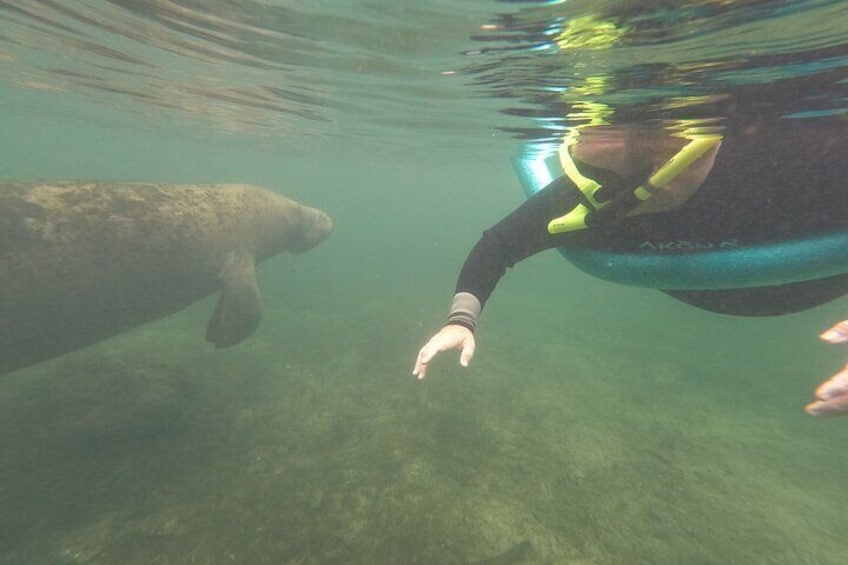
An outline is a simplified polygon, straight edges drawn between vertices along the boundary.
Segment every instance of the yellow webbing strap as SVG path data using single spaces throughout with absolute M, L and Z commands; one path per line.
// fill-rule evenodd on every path
M 564 172 L 585 196 L 585 203 L 581 203 L 566 214 L 550 221 L 548 228 L 549 233 L 554 234 L 580 230 L 588 227 L 587 218 L 591 213 L 608 205 L 610 201 L 600 202 L 595 199 L 594 195 L 600 187 L 599 183 L 581 174 L 577 168 L 570 154 L 570 147 L 577 142 L 574 138 L 568 137 L 559 149 L 559 156 Z M 633 190 L 635 198 L 643 202 L 650 198 L 721 141 L 721 135 L 702 135 L 691 139 L 688 143 L 653 174 L 647 181 Z

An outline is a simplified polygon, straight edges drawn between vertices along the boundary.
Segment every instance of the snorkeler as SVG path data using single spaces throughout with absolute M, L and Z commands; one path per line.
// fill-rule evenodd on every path
M 719 313 L 746 316 L 771 316 L 803 311 L 848 294 L 848 189 L 845 184 L 848 155 L 848 122 L 787 120 L 772 124 L 748 124 L 721 133 L 675 132 L 658 126 L 588 127 L 564 142 L 555 159 L 561 168 L 554 180 L 537 189 L 528 189 L 529 199 L 494 226 L 486 230 L 462 266 L 446 325 L 420 349 L 412 374 L 423 380 L 432 359 L 441 352 L 459 348 L 461 366 L 468 366 L 475 352 L 474 332 L 481 311 L 507 267 L 541 251 L 556 247 L 579 268 L 605 280 L 658 289 L 695 307 Z M 809 414 L 848 412 L 848 367 L 817 390 L 819 400 L 806 407 Z M 829 342 L 848 342 L 848 320 L 822 335 Z

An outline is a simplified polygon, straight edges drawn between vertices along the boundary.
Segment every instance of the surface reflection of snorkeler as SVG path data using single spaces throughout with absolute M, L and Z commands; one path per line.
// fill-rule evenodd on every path
M 810 309 L 848 293 L 848 122 L 785 120 L 778 124 L 750 126 L 712 137 L 676 136 L 661 128 L 644 126 L 584 128 L 574 141 L 564 143 L 555 160 L 565 173 L 531 195 L 526 202 L 484 233 L 471 252 L 461 270 L 447 323 L 419 352 L 412 374 L 423 380 L 430 363 L 438 353 L 459 348 L 461 366 L 467 366 L 475 352 L 474 330 L 481 310 L 508 266 L 541 251 L 555 247 L 580 268 L 603 279 L 660 289 L 678 300 L 712 312 L 748 316 L 772 316 Z M 817 389 L 818 400 L 807 406 L 809 414 L 848 413 L 848 366 Z M 822 339 L 831 343 L 848 342 L 848 319 L 822 334 Z

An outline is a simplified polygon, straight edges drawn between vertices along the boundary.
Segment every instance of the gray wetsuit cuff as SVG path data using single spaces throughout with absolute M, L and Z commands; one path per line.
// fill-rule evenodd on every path
M 476 328 L 477 323 L 482 307 L 479 300 L 473 294 L 466 292 L 460 292 L 455 295 L 452 302 L 447 322 L 449 324 L 457 324 L 465 327 L 472 331 Z

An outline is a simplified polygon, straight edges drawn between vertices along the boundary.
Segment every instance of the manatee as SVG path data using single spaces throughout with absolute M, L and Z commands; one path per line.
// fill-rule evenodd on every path
M 254 269 L 259 262 L 282 252 L 302 253 L 323 241 L 332 231 L 332 221 L 325 213 L 259 187 L 237 184 L 190 185 L 137 183 L 67 182 L 0 183 L 0 374 L 67 353 L 176 312 L 219 289 L 220 299 L 207 327 L 206 339 L 220 349 L 239 343 L 254 332 L 261 319 L 261 300 Z

